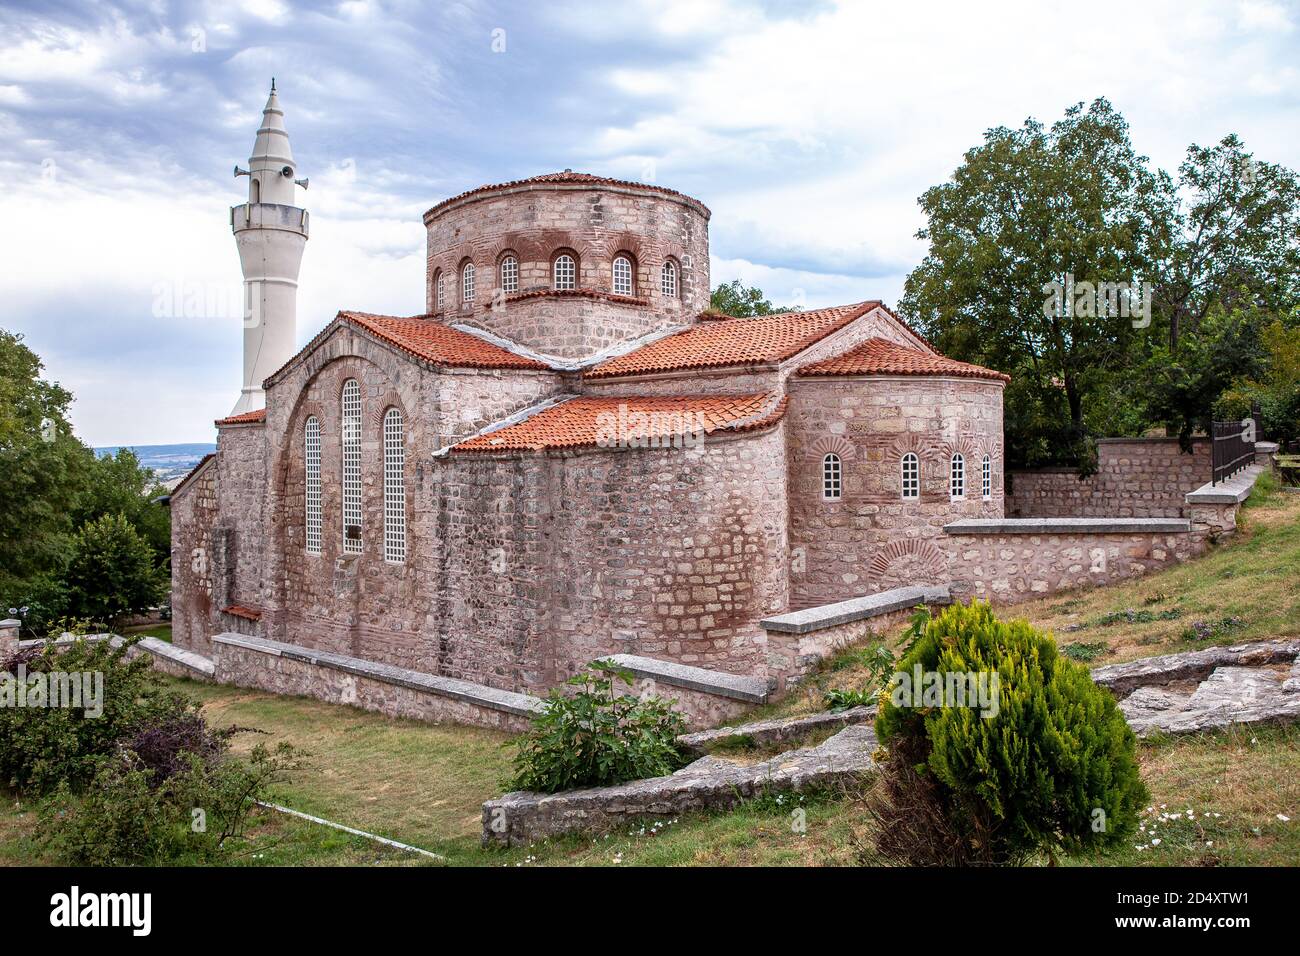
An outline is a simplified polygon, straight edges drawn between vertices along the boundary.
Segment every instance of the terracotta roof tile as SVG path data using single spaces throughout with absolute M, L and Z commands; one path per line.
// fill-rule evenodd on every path
M 440 366 L 451 367 L 510 369 L 548 369 L 542 362 L 513 353 L 476 336 L 423 316 L 405 318 L 347 311 L 339 313 L 339 318 L 352 322 L 388 342 L 415 356 Z
M 424 214 L 425 221 L 444 208 L 467 198 L 498 191 L 531 186 L 544 186 L 548 184 L 631 187 L 681 199 L 699 208 L 706 216 L 710 215 L 708 208 L 698 200 L 684 193 L 664 187 L 642 182 L 629 181 L 566 170 L 502 183 L 483 185 L 448 198 L 436 204 Z
M 266 408 L 256 410 L 216 420 L 214 424 L 218 426 L 264 422 L 266 419 Z
M 246 619 L 252 621 L 259 621 L 263 613 L 258 609 L 243 605 L 236 604 L 223 607 L 221 612 Z
M 908 348 L 879 337 L 873 337 L 844 353 L 800 368 L 798 374 L 802 376 L 865 375 L 885 374 L 894 375 L 951 376 L 986 378 L 1009 382 L 1011 377 L 997 371 Z
M 748 431 L 775 423 L 784 414 L 787 398 L 760 393 L 745 395 L 666 396 L 582 396 L 545 409 L 520 422 L 471 438 L 452 447 L 453 452 L 509 452 L 601 446 L 643 447 L 653 440 L 661 447 L 674 437 L 712 434 L 722 431 Z
M 763 364 L 786 360 L 879 305 L 877 300 L 805 312 L 788 313 L 750 318 L 710 320 L 657 340 L 624 355 L 611 358 L 585 373 L 586 377 L 599 378 L 657 373 L 677 370 Z

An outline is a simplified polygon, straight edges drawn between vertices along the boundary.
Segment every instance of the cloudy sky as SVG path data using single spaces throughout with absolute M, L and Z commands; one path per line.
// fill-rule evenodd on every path
M 240 384 L 239 268 L 227 208 L 244 200 L 231 168 L 247 160 L 271 75 L 275 75 L 313 221 L 299 299 L 299 339 L 309 339 L 340 307 L 409 314 L 423 310 L 423 211 L 440 199 L 473 186 L 566 168 L 659 183 L 693 194 L 712 208 L 712 278 L 758 284 L 775 301 L 812 307 L 877 297 L 896 302 L 905 276 L 922 255 L 916 197 L 949 174 L 989 127 L 1058 118 L 1069 104 L 1105 95 L 1129 118 L 1136 148 L 1173 171 L 1188 146 L 1237 132 L 1258 157 L 1300 169 L 1300 5 L 1280 0 L 1055 3 L 783 2 L 456 3 L 352 2 L 293 5 L 286 0 L 112 3 L 5 2 L 0 25 L 0 327 L 23 333 L 47 363 L 47 375 L 75 391 L 74 424 L 90 444 L 208 441 L 213 419 L 230 411 Z

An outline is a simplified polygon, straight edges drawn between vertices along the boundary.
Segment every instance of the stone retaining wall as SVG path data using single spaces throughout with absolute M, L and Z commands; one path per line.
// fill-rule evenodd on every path
M 339 655 L 312 651 L 279 642 L 226 633 L 212 638 L 217 682 L 260 689 L 279 694 L 313 697 L 327 702 L 350 705 L 394 716 L 436 722 L 445 721 L 517 732 L 528 729 L 531 717 L 543 706 L 540 699 Z
M 1139 438 L 1135 439 L 1103 439 L 1098 442 L 1098 472 L 1081 480 L 1075 468 L 1050 468 L 1010 472 L 1004 513 L 1017 517 L 1146 517 L 1185 516 L 1185 495 L 1208 480 L 1211 473 L 1211 441 L 1194 440 L 1191 453 L 1183 453 L 1176 438 Z

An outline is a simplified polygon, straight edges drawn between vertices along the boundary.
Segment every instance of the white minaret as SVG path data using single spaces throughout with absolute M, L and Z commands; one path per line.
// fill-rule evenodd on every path
M 273 80 L 247 171 L 235 166 L 235 176 L 249 176 L 249 203 L 231 209 L 231 226 L 236 239 L 244 278 L 244 340 L 243 387 L 232 416 L 265 407 L 262 381 L 293 357 L 296 340 L 296 295 L 300 265 L 308 233 L 308 212 L 294 205 L 296 183 L 306 189 L 307 179 L 295 179 L 296 169 Z

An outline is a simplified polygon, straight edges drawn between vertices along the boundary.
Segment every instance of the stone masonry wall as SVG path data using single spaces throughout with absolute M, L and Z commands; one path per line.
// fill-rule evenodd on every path
M 739 673 L 761 672 L 763 634 L 756 621 L 785 606 L 784 434 L 780 426 L 762 434 L 710 440 L 695 449 L 598 450 L 578 455 L 451 456 L 439 460 L 444 558 L 431 594 L 437 595 L 443 621 L 440 651 L 448 675 L 508 689 L 543 689 L 561 681 L 591 659 L 613 653 L 637 653 Z
M 528 718 L 382 681 L 240 647 L 225 644 L 216 646 L 216 682 L 266 690 L 278 694 L 311 697 L 329 702 L 356 706 L 393 716 L 436 722 L 450 722 L 521 732 L 529 727 Z
M 180 646 L 208 654 L 215 617 L 210 570 L 211 531 L 216 522 L 218 511 L 218 493 L 217 470 L 212 459 L 199 466 L 199 471 L 172 495 L 169 504 L 172 528 L 171 585 L 173 642 Z
M 1002 513 L 1002 384 L 991 380 L 881 376 L 857 378 L 790 378 L 792 400 L 788 414 L 792 609 L 823 604 L 904 585 L 943 583 L 946 557 L 935 541 L 945 523 L 964 517 L 1000 517 Z M 843 464 L 843 496 L 838 502 L 822 499 L 822 460 L 827 453 L 839 454 Z M 920 498 L 912 501 L 901 499 L 901 457 L 911 451 L 920 458 Z M 966 496 L 955 502 L 949 492 L 950 459 L 955 451 L 965 457 Z M 986 453 L 991 458 L 992 486 L 988 499 L 981 495 L 981 459 Z
M 1156 517 L 1185 515 L 1184 496 L 1211 479 L 1211 441 L 1195 440 L 1190 455 L 1182 452 L 1176 439 L 1150 438 L 1146 439 L 1109 439 L 1098 442 L 1098 472 L 1082 481 L 1075 470 L 1058 468 L 1012 472 L 1005 513 L 1017 517 Z
M 428 310 L 447 321 L 465 321 L 513 338 L 540 351 L 566 357 L 580 357 L 665 324 L 680 324 L 707 307 L 709 295 L 708 211 L 696 201 L 637 186 L 533 184 L 526 188 L 479 194 L 435 211 L 426 221 Z M 552 260 L 565 250 L 578 260 L 577 287 L 612 295 L 612 260 L 618 252 L 630 255 L 634 265 L 634 295 L 620 302 L 578 296 L 529 298 L 527 293 L 552 287 Z M 505 299 L 504 308 L 491 308 L 501 257 L 512 252 L 519 261 L 519 300 Z M 679 295 L 672 299 L 661 294 L 660 269 L 669 256 L 679 265 Z M 467 307 L 461 303 L 461 269 L 466 261 L 475 263 L 475 301 Z M 441 273 L 445 291 L 444 308 L 439 311 L 434 284 Z

